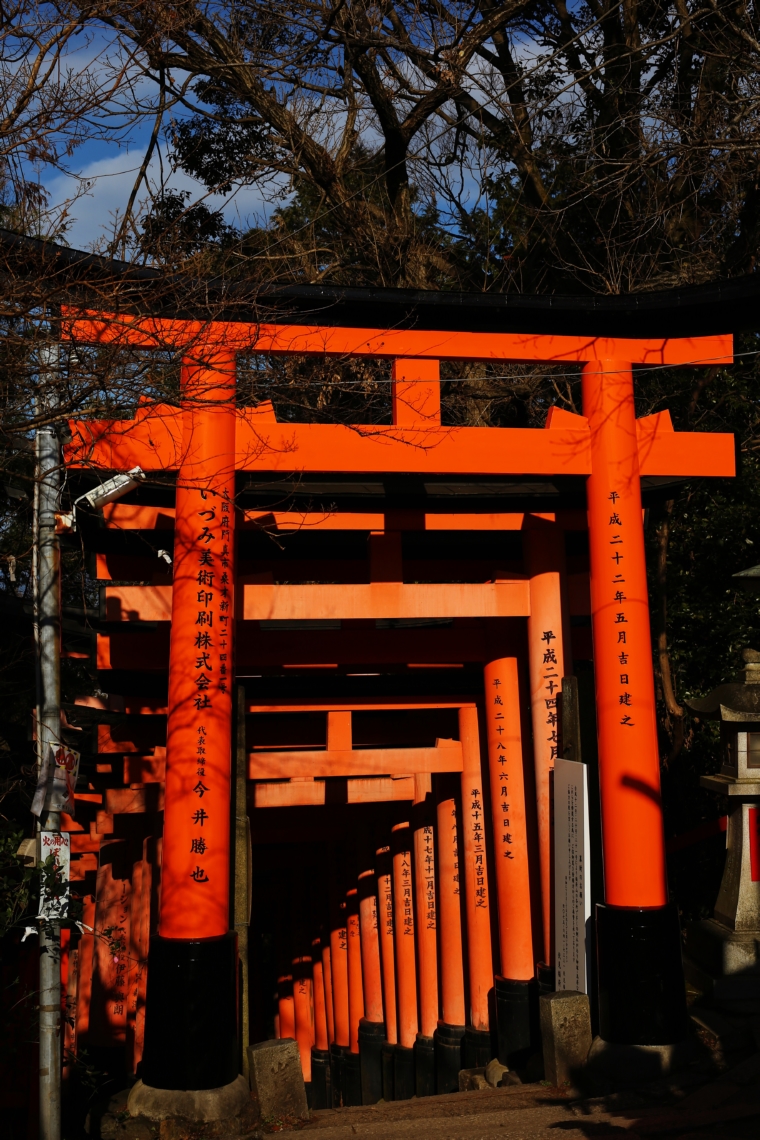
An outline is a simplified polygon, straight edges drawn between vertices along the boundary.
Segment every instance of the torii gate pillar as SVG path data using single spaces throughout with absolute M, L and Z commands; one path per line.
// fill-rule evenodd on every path
M 607 359 L 587 362 L 582 373 L 583 409 L 591 431 L 592 472 L 586 481 L 591 571 L 591 600 L 596 688 L 605 890 L 605 905 L 597 908 L 597 933 L 601 1039 L 610 1044 L 657 1046 L 677 1044 L 685 1038 L 687 1019 L 678 916 L 675 905 L 668 902 L 659 766 L 659 756 L 640 484 L 639 457 L 631 365 Z
M 248 1097 L 245 1079 L 239 1076 L 236 934 L 230 931 L 229 898 L 231 757 L 235 563 L 235 351 L 198 345 L 184 359 L 181 373 L 183 422 L 182 458 L 177 481 L 169 682 L 165 816 L 159 930 L 150 947 L 142 1082 L 133 1090 L 129 1111 L 155 1115 L 167 1090 L 219 1092 L 228 1117 L 241 1110 Z M 189 1101 L 183 1115 L 195 1116 Z

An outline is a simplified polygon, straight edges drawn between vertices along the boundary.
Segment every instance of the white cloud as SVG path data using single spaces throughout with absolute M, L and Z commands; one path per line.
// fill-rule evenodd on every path
M 136 147 L 128 153 L 122 150 L 117 153 L 93 158 L 78 171 L 76 176 L 59 173 L 45 182 L 52 207 L 59 207 L 76 196 L 68 209 L 72 222 L 66 234 L 70 247 L 87 250 L 112 235 L 115 215 L 122 217 L 144 156 L 144 151 Z M 208 195 L 201 184 L 181 171 L 171 172 L 165 159 L 166 188 L 190 192 L 192 201 L 202 200 L 212 209 L 221 209 L 227 221 L 241 228 L 262 223 L 272 210 L 271 184 L 266 199 L 258 187 L 245 187 L 230 196 Z M 148 170 L 148 177 L 152 185 L 158 185 L 160 178 L 159 156 L 154 155 Z M 144 183 L 138 196 L 138 202 L 146 197 Z M 85 185 L 89 186 L 81 196 L 76 197 Z

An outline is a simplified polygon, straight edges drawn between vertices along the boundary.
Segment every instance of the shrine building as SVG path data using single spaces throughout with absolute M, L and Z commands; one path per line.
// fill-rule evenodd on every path
M 508 298 L 296 289 L 263 321 L 68 309 L 61 339 L 81 345 L 167 350 L 182 359 L 179 406 L 143 401 L 131 420 L 73 422 L 64 460 L 75 492 L 138 466 L 147 478 L 130 495 L 77 519 L 76 542 L 83 544 L 101 594 L 96 650 L 99 697 L 85 698 L 66 715 L 92 733 L 95 759 L 71 820 L 72 875 L 85 895 L 84 935 L 68 944 L 64 973 L 74 1014 L 67 1047 L 123 1050 L 125 1066 L 155 1090 L 221 1088 L 247 1071 L 247 1046 L 272 1037 L 295 1038 L 314 1105 L 456 1090 L 458 1069 L 499 1059 L 517 1068 L 540 1049 L 535 1022 L 537 994 L 554 988 L 556 951 L 551 795 L 554 761 L 569 754 L 563 719 L 576 692 L 599 852 L 594 858 L 599 1035 L 609 1043 L 662 1045 L 682 1039 L 686 1018 L 678 917 L 667 891 L 644 539 L 644 508 L 685 479 L 735 474 L 732 436 L 675 432 L 667 410 L 636 419 L 635 375 L 645 368 L 709 368 L 733 362 L 732 335 L 693 335 L 675 311 L 610 309 L 545 307 L 539 321 Z M 391 422 L 371 425 L 280 421 L 274 405 L 236 406 L 236 356 L 254 353 L 385 361 L 391 392 Z M 582 408 L 551 407 L 543 429 L 454 426 L 442 422 L 440 364 L 447 361 L 563 365 L 582 374 Z

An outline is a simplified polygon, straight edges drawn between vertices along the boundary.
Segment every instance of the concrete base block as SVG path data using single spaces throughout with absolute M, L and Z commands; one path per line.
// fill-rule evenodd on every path
M 281 1039 L 258 1043 L 248 1048 L 249 1068 L 251 1090 L 257 1099 L 262 1119 L 279 1116 L 307 1119 L 309 1115 L 305 1088 L 297 1043 L 292 1039 Z
M 658 1080 L 687 1065 L 693 1059 L 694 1047 L 693 1042 L 689 1040 L 674 1044 L 653 1046 L 612 1044 L 597 1036 L 593 1041 L 587 1059 L 586 1070 L 588 1074 L 611 1081 L 616 1088 Z
M 201 1090 L 172 1090 L 158 1089 L 138 1081 L 130 1091 L 127 1102 L 127 1110 L 132 1117 L 141 1116 L 154 1121 L 180 1117 L 193 1122 L 207 1122 L 231 1119 L 239 1116 L 251 1107 L 251 1099 L 247 1080 L 242 1076 L 238 1076 L 235 1081 L 220 1088 Z
M 579 1072 L 585 1063 L 592 1045 L 592 1040 L 589 999 L 587 995 L 576 991 L 560 991 L 541 995 L 539 1001 L 540 1021 L 545 1078 L 553 1086 L 571 1085 L 576 1083 Z

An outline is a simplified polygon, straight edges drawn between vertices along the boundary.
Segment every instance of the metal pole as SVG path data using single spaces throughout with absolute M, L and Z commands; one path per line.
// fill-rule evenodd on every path
M 56 746 L 60 743 L 60 552 L 55 526 L 60 484 L 60 448 L 55 426 L 47 425 L 36 431 L 36 455 L 38 498 L 38 617 L 39 679 L 37 737 L 39 758 L 44 759 L 51 745 Z M 39 1052 L 40 1140 L 61 1140 L 61 1043 L 60 926 L 54 921 L 40 926 Z M 57 345 L 42 346 L 39 356 L 42 397 L 38 405 L 41 411 L 51 412 L 57 403 L 56 383 L 58 359 Z M 46 812 L 40 817 L 40 832 L 58 832 L 60 828 L 60 812 Z

